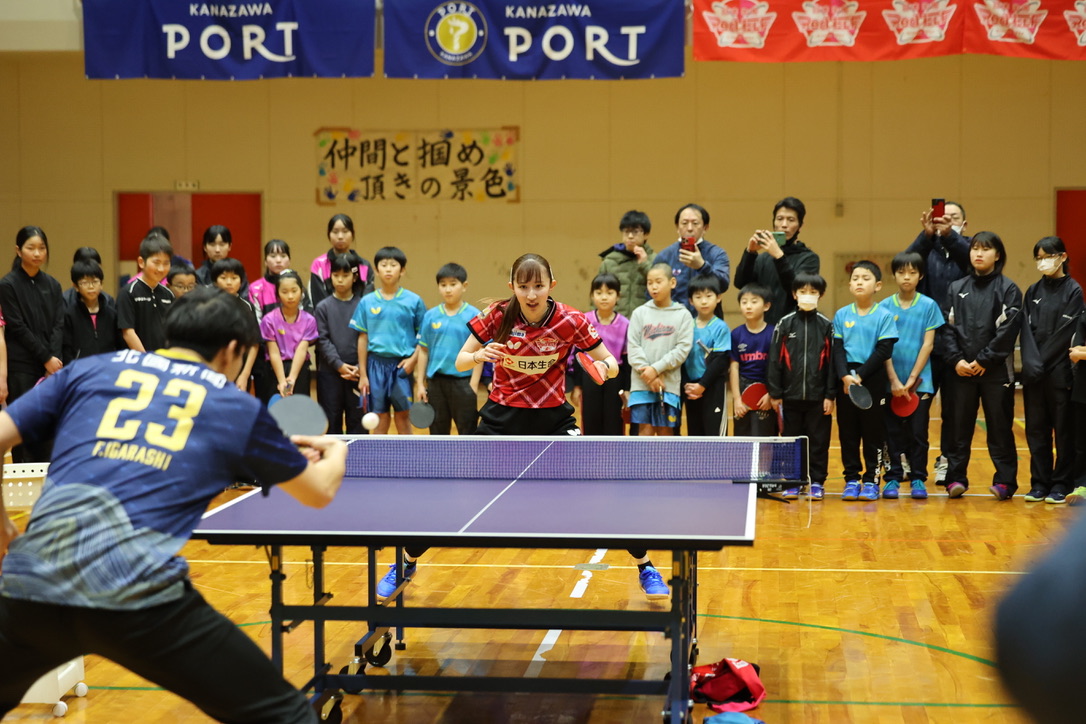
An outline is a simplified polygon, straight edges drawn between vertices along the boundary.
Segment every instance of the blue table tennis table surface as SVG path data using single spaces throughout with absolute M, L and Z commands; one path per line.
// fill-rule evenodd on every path
M 216 543 L 302 545 L 425 545 L 469 547 L 619 547 L 637 541 L 658 549 L 718 550 L 724 546 L 750 544 L 754 541 L 756 485 L 715 480 L 597 480 L 401 478 L 346 478 L 333 503 L 322 509 L 307 508 L 276 488 L 266 497 L 257 489 L 208 513 L 192 537 Z

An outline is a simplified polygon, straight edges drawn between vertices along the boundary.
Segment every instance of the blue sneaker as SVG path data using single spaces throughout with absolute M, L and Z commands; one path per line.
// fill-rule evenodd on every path
M 787 500 L 791 500 L 798 499 L 801 493 L 801 488 L 797 487 L 787 489 L 783 492 L 782 497 Z
M 640 586 L 647 598 L 651 600 L 668 598 L 670 591 L 668 587 L 664 582 L 660 574 L 654 567 L 648 567 L 640 572 L 639 576 Z
M 858 500 L 860 492 L 860 483 L 857 481 L 847 481 L 842 494 L 842 499 L 848 501 Z
M 387 598 L 394 593 L 399 584 L 396 575 L 396 568 L 395 564 L 391 564 L 388 573 L 377 583 L 376 590 L 377 596 L 381 598 Z M 403 564 L 403 575 L 404 579 L 410 579 L 415 573 L 417 566 L 417 561 Z
M 824 496 L 824 485 L 817 483 L 811 483 L 809 490 L 809 497 L 813 500 L 822 500 Z
M 911 497 L 914 499 L 926 499 L 928 496 L 924 481 L 918 480 L 913 480 L 911 483 Z
M 877 483 L 870 482 L 866 482 L 863 484 L 862 491 L 859 497 L 864 500 L 871 501 L 878 500 L 880 495 L 879 487 Z
M 891 480 L 886 482 L 882 491 L 882 497 L 888 499 L 899 499 L 899 482 Z

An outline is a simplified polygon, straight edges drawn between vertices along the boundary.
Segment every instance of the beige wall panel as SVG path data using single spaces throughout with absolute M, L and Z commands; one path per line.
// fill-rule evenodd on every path
M 787 98 L 784 67 L 775 64 L 693 63 L 688 60 L 688 81 L 681 89 L 681 105 L 675 110 L 679 119 L 697 116 L 695 157 L 682 156 L 696 164 L 697 178 L 696 194 L 707 197 L 750 200 L 779 195 L 785 181 L 784 161 L 785 151 L 781 140 L 785 135 Z
M 545 245 L 532 245 L 523 241 L 525 234 L 525 207 L 521 204 L 457 204 L 441 203 L 439 232 L 433 237 L 420 237 L 404 243 L 412 269 L 412 287 L 432 306 L 440 301 L 436 288 L 435 275 L 439 267 L 447 262 L 454 261 L 464 266 L 468 272 L 469 286 L 466 298 L 475 305 L 482 297 L 505 297 L 510 293 L 506 285 L 510 266 L 516 257 L 531 250 L 550 258 Z
M 611 127 L 600 140 L 605 140 L 610 154 L 610 170 L 611 198 L 633 204 L 622 209 L 614 220 L 614 227 L 625 211 L 664 197 L 679 195 L 693 198 L 698 191 L 699 170 L 707 165 L 714 165 L 715 147 L 699 145 L 700 122 L 690 123 L 702 115 L 699 101 L 692 97 L 691 83 L 683 78 L 653 81 L 626 81 L 611 84 L 608 90 Z M 599 178 L 603 169 L 587 168 L 583 173 Z
M 964 114 L 961 139 L 962 155 L 962 197 L 978 199 L 988 197 L 1004 199 L 1022 196 L 1053 197 L 1049 149 L 1051 126 L 1051 62 L 1032 60 L 963 56 L 962 60 L 966 82 L 962 96 Z
M 1056 62 L 1051 65 L 1052 90 L 1051 105 L 1051 124 L 1049 134 L 1049 150 L 1051 161 L 1052 187 L 1086 187 L 1086 105 L 1086 62 Z
M 959 132 L 963 110 L 954 90 L 958 85 L 960 57 L 872 63 L 872 138 L 870 146 L 872 165 L 870 196 L 874 198 L 928 198 L 940 195 L 947 197 L 956 195 L 950 189 L 961 170 Z
M 416 81 L 404 80 L 390 80 L 384 82 L 398 99 L 418 97 L 421 102 L 417 108 L 411 109 L 414 104 L 399 102 L 413 112 L 414 118 L 403 121 L 407 128 L 427 130 L 427 126 L 421 124 L 433 117 L 434 127 L 460 129 L 483 128 L 498 126 L 520 126 L 525 120 L 525 96 L 529 86 L 523 83 L 487 80 L 483 81 L 424 81 L 421 88 L 414 88 Z M 424 98 L 434 99 L 427 103 Z
M 316 211 L 316 147 L 313 134 L 321 127 L 358 127 L 354 112 L 353 81 L 344 79 L 276 79 L 268 82 L 268 109 L 269 117 L 268 182 L 265 189 L 266 217 L 268 213 L 267 205 L 308 199 L 311 203 L 308 211 Z
M 197 179 L 187 162 L 186 140 L 189 130 L 186 122 L 184 90 L 182 84 L 158 80 L 131 80 L 122 82 L 108 81 L 87 81 L 101 96 L 103 124 L 102 128 L 103 150 L 102 156 L 103 184 L 106 191 L 173 191 L 176 181 Z
M 204 82 L 186 81 L 183 88 L 184 96 L 186 168 L 190 180 L 199 180 L 201 192 L 265 191 L 269 180 L 269 157 L 271 153 L 269 105 L 270 85 L 257 82 Z
M 521 131 L 521 164 L 524 171 L 522 201 L 537 202 L 564 200 L 603 200 L 611 198 L 610 149 L 607 139 L 610 128 L 610 105 L 607 94 L 598 84 L 587 81 L 541 82 L 530 84 L 525 90 L 525 116 L 528 120 Z
M 0 175 L 0 199 L 17 198 L 20 193 L 21 161 L 19 150 L 21 143 L 20 133 L 21 125 L 19 96 L 20 90 L 19 64 L 10 57 L 0 53 L 0 158 L 3 162 L 4 170 Z M 7 218 L 1 214 L 0 218 Z
M 20 117 L 19 142 L 20 170 L 19 183 L 25 199 L 101 200 L 102 190 L 102 108 L 98 86 L 84 79 L 81 55 L 62 53 L 35 53 L 25 56 L 19 67 L 19 85 L 18 102 Z
M 786 66 L 782 90 L 784 115 L 783 152 L 780 162 L 784 187 L 788 193 L 799 197 L 812 196 L 834 197 L 840 184 L 840 158 L 838 150 L 844 142 L 840 132 L 840 117 L 842 113 L 838 99 L 843 79 L 839 63 L 801 63 Z
M 874 68 L 879 64 L 871 63 L 843 63 L 840 68 L 842 80 L 841 87 L 841 122 L 843 126 L 841 134 L 843 141 L 840 149 L 839 186 L 835 194 L 841 198 L 870 198 L 873 191 L 873 169 L 872 146 L 876 133 L 874 124 L 875 98 Z
M 600 219 L 606 214 L 607 206 L 604 202 L 586 201 L 560 201 L 526 205 L 524 215 L 525 234 L 523 243 L 513 242 L 496 251 L 495 269 L 502 270 L 496 277 L 497 283 L 503 285 L 508 279 L 508 271 L 515 258 L 524 253 L 531 252 L 541 254 L 551 263 L 555 278 L 561 283 L 555 293 L 557 299 L 575 306 L 586 304 L 590 282 L 597 270 L 599 262 L 598 252 L 604 249 L 609 240 L 593 233 Z

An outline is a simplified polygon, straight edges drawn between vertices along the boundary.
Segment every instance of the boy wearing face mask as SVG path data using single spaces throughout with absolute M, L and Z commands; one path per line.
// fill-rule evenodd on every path
M 828 457 L 836 384 L 832 361 L 833 323 L 816 309 L 819 299 L 826 291 L 826 281 L 818 274 L 801 272 L 795 275 L 791 290 L 799 309 L 781 318 L 775 327 L 770 348 L 766 382 L 773 408 L 783 415 L 783 436 L 807 436 L 809 440 L 810 497 L 815 500 L 822 500 L 828 472 Z M 783 497 L 789 499 L 799 498 L 806 486 L 787 489 Z
M 903 454 L 910 469 L 910 496 L 915 499 L 926 499 L 927 459 L 929 450 L 928 431 L 931 404 L 935 391 L 932 378 L 931 356 L 937 329 L 945 323 L 942 313 L 936 301 L 916 290 L 924 277 L 925 265 L 923 257 L 916 252 L 903 252 L 896 255 L 891 262 L 891 270 L 900 290 L 883 303 L 893 316 L 899 335 L 886 366 L 891 395 L 897 397 L 916 395 L 920 398 L 917 409 L 905 418 L 889 412 L 885 416 L 888 449 L 890 454 L 890 465 L 882 492 L 882 498 L 898 499 L 900 482 L 904 482 Z

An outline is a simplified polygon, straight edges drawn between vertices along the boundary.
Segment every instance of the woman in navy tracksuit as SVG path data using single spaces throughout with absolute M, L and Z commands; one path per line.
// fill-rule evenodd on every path
M 1002 274 L 1006 259 L 1005 247 L 999 236 L 991 232 L 980 232 L 971 239 L 970 247 L 971 275 L 951 283 L 941 308 L 947 321 L 937 334 L 948 367 L 945 382 L 951 389 L 955 406 L 950 449 L 943 449 L 948 461 L 946 485 L 948 497 L 959 498 L 969 487 L 967 472 L 978 409 L 983 405 L 989 454 L 996 468 L 990 492 L 999 500 L 1008 500 L 1017 489 L 1018 462 L 1013 430 L 1014 384 L 1012 356 L 1022 323 L 1022 293 L 1014 283 Z
M 1030 492 L 1024 497 L 1027 502 L 1063 503 L 1073 484 L 1074 440 L 1073 404 L 1071 399 L 1072 367 L 1068 353 L 1079 317 L 1084 307 L 1083 292 L 1079 284 L 1066 273 L 1067 257 L 1065 245 L 1059 237 L 1049 236 L 1038 241 L 1034 248 L 1034 256 L 1042 278 L 1028 288 L 1024 300 L 1024 318 L 1021 341 L 1022 379 L 1024 396 L 1026 439 L 1031 454 L 1030 473 Z

